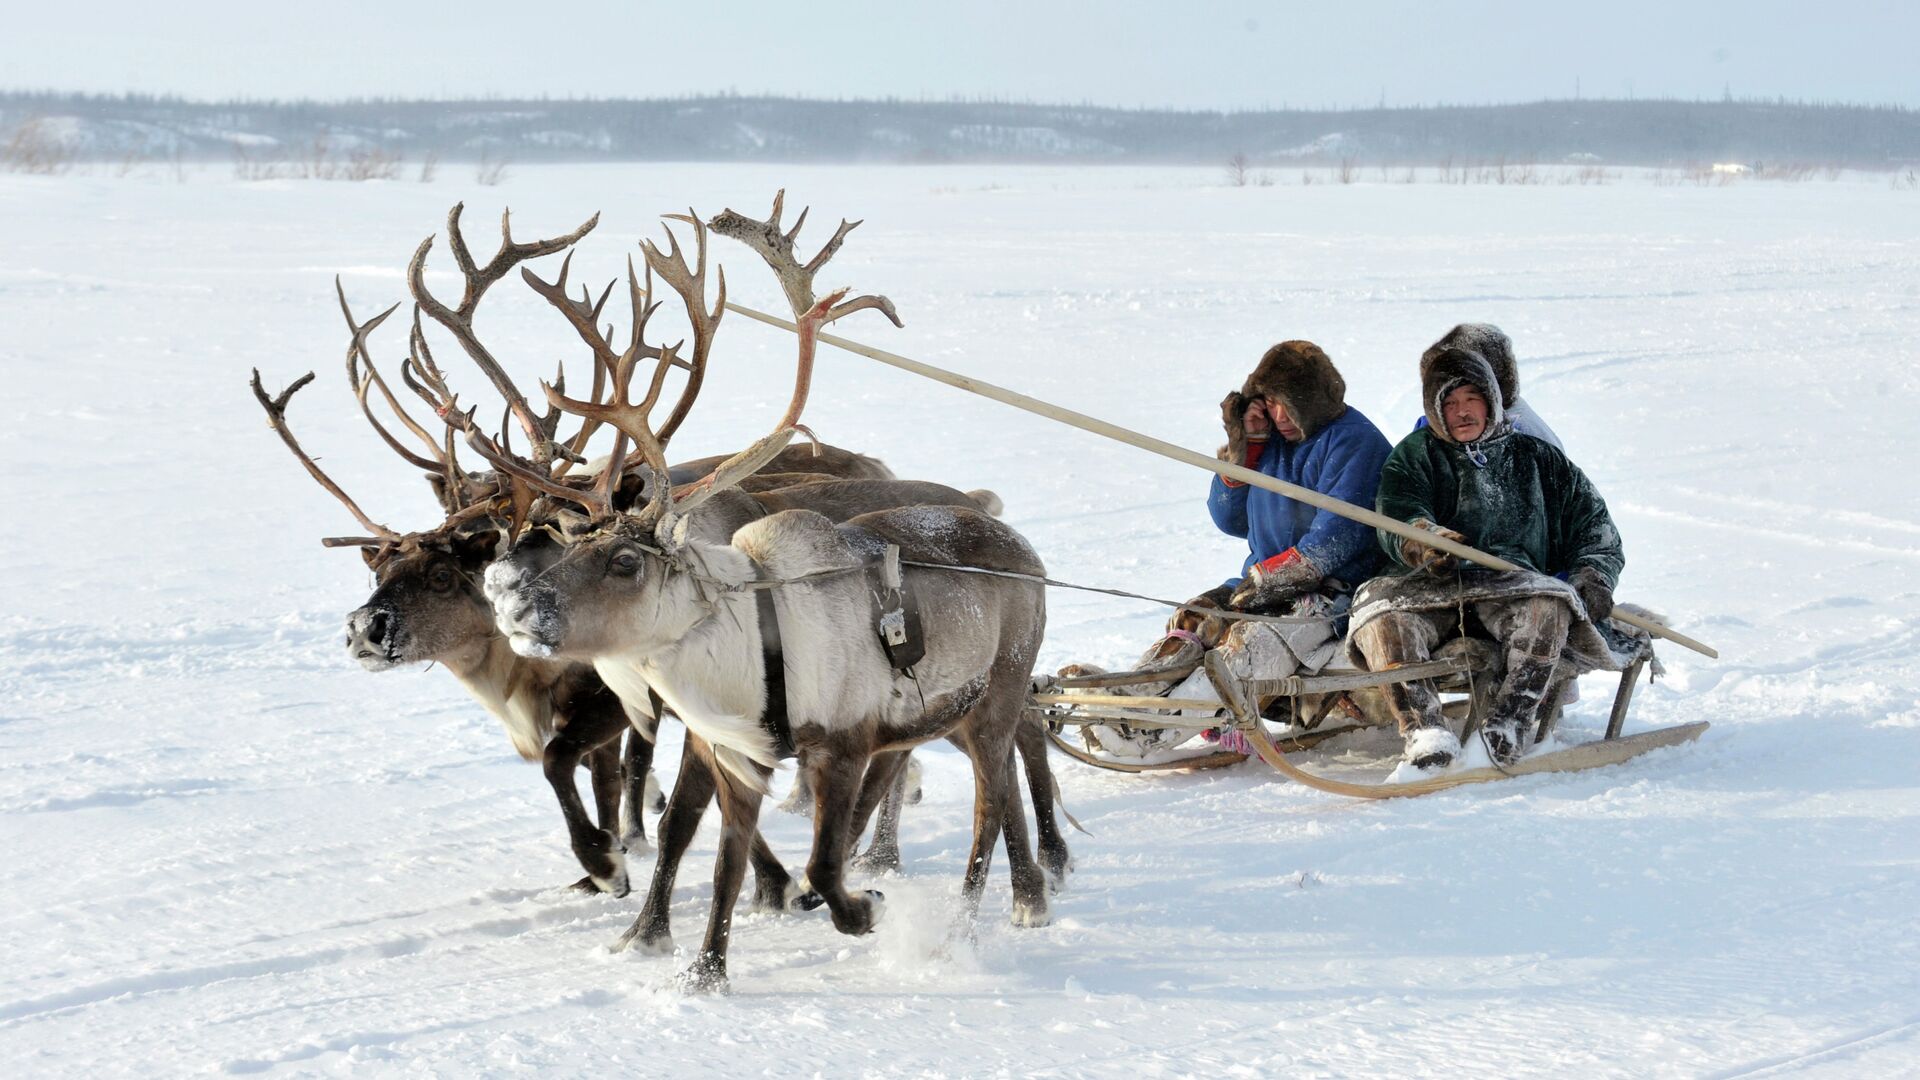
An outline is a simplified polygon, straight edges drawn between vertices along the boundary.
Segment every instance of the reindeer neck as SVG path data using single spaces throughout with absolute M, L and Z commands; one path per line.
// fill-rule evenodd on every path
M 551 689 L 565 665 L 557 662 L 516 655 L 502 634 L 490 634 L 484 645 L 445 663 L 469 694 L 506 727 L 517 751 L 525 758 L 536 760 L 553 730 Z
M 703 581 L 682 573 L 663 591 L 671 595 L 662 605 L 674 611 L 662 623 L 685 627 L 662 647 L 651 651 L 636 665 L 665 696 L 707 713 L 757 718 L 764 704 L 764 674 L 761 668 L 762 639 L 756 598 L 753 592 L 726 587 L 751 581 L 758 575 L 752 561 L 736 548 L 697 544 L 687 548 L 684 566 L 695 574 L 715 580 Z

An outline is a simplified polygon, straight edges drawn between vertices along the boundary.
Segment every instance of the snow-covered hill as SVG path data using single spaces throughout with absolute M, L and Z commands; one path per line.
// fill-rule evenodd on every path
M 1217 169 L 520 167 L 502 187 L 0 176 L 0 371 L 6 389 L 0 451 L 11 509 L 0 526 L 0 1069 L 6 1076 L 632 1072 L 672 1075 L 1911 1075 L 1920 1061 L 1920 484 L 1908 429 L 1920 403 L 1920 196 L 1876 181 L 1716 187 L 1217 186 Z M 364 315 L 402 298 L 404 259 L 463 196 L 477 247 L 504 201 L 523 236 L 558 233 L 601 210 L 574 275 L 609 278 L 661 211 L 763 211 L 777 186 L 814 207 L 813 240 L 839 215 L 865 218 L 828 276 L 896 299 L 908 328 L 847 327 L 847 333 L 1208 451 L 1217 443 L 1217 402 L 1274 339 L 1308 336 L 1324 345 L 1348 377 L 1350 401 L 1394 434 L 1412 423 L 1418 350 L 1457 320 L 1496 321 L 1516 340 L 1526 394 L 1608 496 L 1628 542 L 1622 593 L 1721 648 L 1717 663 L 1668 648 L 1669 677 L 1639 695 L 1634 727 L 1711 719 L 1703 741 L 1607 771 L 1525 779 L 1385 805 L 1344 801 L 1286 784 L 1264 768 L 1135 779 L 1059 764 L 1079 868 L 1045 930 L 1011 929 L 1002 859 L 975 942 L 950 932 L 969 819 L 970 780 L 951 750 L 926 753 L 928 800 L 905 823 L 906 875 L 884 882 L 890 917 L 870 939 L 841 938 L 822 914 L 735 921 L 732 998 L 683 999 L 670 988 L 678 960 L 606 953 L 640 903 L 564 892 L 577 873 L 540 777 L 441 671 L 366 675 L 341 650 L 341 619 L 368 591 L 358 558 L 316 543 L 353 525 L 277 445 L 244 387 L 250 366 L 276 384 L 319 371 L 292 409 L 295 429 L 376 518 L 406 529 L 432 520 L 426 489 L 368 436 L 345 391 L 335 273 Z M 808 418 L 823 437 L 883 456 L 900 474 L 995 490 L 1059 578 L 1183 597 L 1231 572 L 1237 554 L 1205 521 L 1200 474 L 838 353 L 823 358 Z M 791 341 L 730 319 L 680 456 L 730 449 L 769 423 L 785 397 Z M 1155 633 L 1161 613 L 1120 599 L 1056 593 L 1043 663 L 1128 660 Z M 508 281 L 480 327 L 527 383 L 578 348 L 543 303 Z M 714 839 L 711 819 L 689 858 L 673 912 L 683 945 L 697 939 Z M 776 290 L 746 253 L 718 247 L 735 298 L 771 308 Z M 1603 725 L 1606 688 L 1595 680 L 1568 723 L 1588 733 Z M 772 844 L 797 861 L 806 823 L 768 812 Z

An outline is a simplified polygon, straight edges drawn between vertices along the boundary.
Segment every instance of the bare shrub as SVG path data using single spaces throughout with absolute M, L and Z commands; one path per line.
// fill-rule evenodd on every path
M 1257 175 L 1255 181 L 1256 186 L 1263 187 L 1270 187 L 1274 185 L 1274 179 L 1271 172 L 1262 169 Z
M 1349 185 L 1353 183 L 1358 173 L 1355 155 L 1348 154 L 1341 156 L 1336 175 L 1339 183 L 1343 185 Z
M 505 180 L 508 174 L 509 158 L 503 157 L 495 158 L 490 151 L 483 151 L 481 158 L 476 167 L 475 181 L 482 186 L 497 186 Z
M 1404 184 L 1412 184 L 1416 183 L 1418 179 L 1416 166 L 1408 165 L 1405 170 L 1400 182 Z
M 430 149 L 423 158 L 420 165 L 417 180 L 421 183 L 430 183 L 434 181 L 439 158 L 438 151 Z
M 1895 190 L 1920 190 L 1920 169 L 1909 167 L 1902 171 L 1897 169 L 1892 176 L 1892 185 Z
M 360 147 L 352 152 L 337 173 L 339 178 L 351 181 L 392 180 L 398 177 L 402 164 L 401 156 L 378 147 Z
M 1226 179 L 1228 186 L 1237 187 L 1247 186 L 1249 179 L 1249 160 L 1245 152 L 1236 152 L 1228 161 L 1226 167 Z
M 233 149 L 233 174 L 235 179 L 252 182 L 279 179 L 287 175 L 290 171 L 282 156 L 277 154 L 270 158 L 257 156 L 244 146 L 236 144 Z
M 40 117 L 32 117 L 19 124 L 0 147 L 0 170 L 39 175 L 58 175 L 70 172 L 75 162 L 75 153 Z
M 1314 177 L 1312 171 L 1308 169 L 1303 169 L 1301 175 L 1301 182 L 1302 186 L 1311 186 L 1314 182 Z

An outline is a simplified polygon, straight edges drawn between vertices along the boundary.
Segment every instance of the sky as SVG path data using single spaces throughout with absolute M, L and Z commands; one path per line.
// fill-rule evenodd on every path
M 400 97 L 662 97 L 728 92 L 835 98 L 993 98 L 1050 103 L 1201 109 L 1496 103 L 1574 97 L 1784 98 L 1919 106 L 1920 3 L 1860 0 L 1789 3 L 1772 0 L 1630 0 L 1580 5 L 1501 0 L 1317 3 L 982 0 L 929 4 L 850 1 L 815 6 L 754 0 L 678 4 L 472 0 L 456 5 L 358 0 L 286 5 L 247 0 L 67 0 L 19 4 L 0 21 L 0 89 L 167 93 L 202 99 Z

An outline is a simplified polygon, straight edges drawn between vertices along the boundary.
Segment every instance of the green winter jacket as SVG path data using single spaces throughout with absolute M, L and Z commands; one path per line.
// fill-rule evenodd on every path
M 1473 443 L 1474 456 L 1460 446 L 1434 435 L 1431 427 L 1421 427 L 1398 443 L 1384 466 L 1376 501 L 1378 513 L 1407 523 L 1423 518 L 1462 533 L 1471 546 L 1548 576 L 1563 576 L 1584 565 L 1597 569 L 1613 585 L 1624 565 L 1623 547 L 1603 499 L 1582 471 L 1561 451 L 1541 439 L 1507 431 Z M 1392 564 L 1388 572 L 1407 573 L 1411 568 L 1403 561 L 1400 536 L 1378 530 L 1379 541 Z

